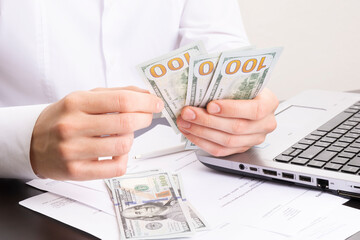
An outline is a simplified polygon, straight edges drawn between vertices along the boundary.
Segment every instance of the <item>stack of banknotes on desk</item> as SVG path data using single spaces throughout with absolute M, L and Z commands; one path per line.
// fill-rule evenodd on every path
M 207 224 L 194 208 L 186 199 L 181 179 L 178 174 L 172 174 L 159 170 L 150 170 L 143 172 L 128 174 L 122 177 L 105 180 L 114 204 L 116 214 L 121 235 L 121 239 L 147 239 L 174 238 L 190 236 L 196 231 L 201 231 L 208 228 Z
M 214 54 L 207 54 L 201 42 L 197 42 L 183 47 L 155 59 L 145 62 L 137 67 L 151 92 L 164 100 L 165 107 L 163 113 L 175 132 L 179 133 L 176 122 L 176 120 L 184 106 L 206 107 L 207 103 L 213 100 L 222 99 L 253 99 L 263 89 L 280 55 L 282 48 L 276 48 L 256 50 L 251 47 L 247 47 Z M 187 140 L 186 149 L 192 149 L 196 147 Z

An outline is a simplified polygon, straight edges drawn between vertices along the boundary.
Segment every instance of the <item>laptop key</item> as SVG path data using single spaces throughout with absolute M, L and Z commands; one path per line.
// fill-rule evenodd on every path
M 352 174 L 356 174 L 359 170 L 360 168 L 359 167 L 349 166 L 348 165 L 344 166 L 341 170 L 341 172 L 350 173 Z
M 352 166 L 360 167 L 360 157 L 358 158 L 357 158 L 350 160 L 347 164 L 347 165 Z
M 290 156 L 295 157 L 301 153 L 302 152 L 304 151 L 301 149 L 297 149 L 291 153 Z
M 291 159 L 292 159 L 294 158 L 290 156 L 280 155 L 274 159 L 277 160 L 275 161 L 287 163 L 291 161 Z
M 354 133 L 348 132 L 350 133 L 347 133 L 343 136 L 349 138 L 354 138 L 355 139 L 359 137 L 360 135 L 360 134 Z
M 340 129 L 337 128 L 332 131 L 333 133 L 344 134 L 347 132 L 348 132 L 348 130 Z
M 324 147 L 325 148 L 329 146 L 330 146 L 330 144 L 332 143 L 319 141 L 315 143 L 314 146 Z
M 327 149 L 328 151 L 339 152 L 340 152 L 344 149 L 342 147 L 338 147 L 333 145 L 328 148 Z
M 342 137 L 338 140 L 341 142 L 344 142 L 351 143 L 355 140 L 352 138 L 346 137 Z
M 324 137 L 320 140 L 324 142 L 334 143 L 337 139 L 335 138 L 330 138 L 325 136 L 326 137 Z
M 300 154 L 299 157 L 304 158 L 312 159 L 313 158 L 317 155 L 323 150 L 324 150 L 324 148 L 315 146 L 311 146 Z
M 350 160 L 346 158 L 336 157 L 332 159 L 331 162 L 331 163 L 335 163 L 343 165 L 347 163 L 347 162 Z
M 358 122 L 356 123 L 360 122 L 360 117 L 357 117 L 357 115 L 354 116 L 348 119 L 349 121 Z
M 315 141 L 320 139 L 321 137 L 321 136 L 309 134 L 309 135 L 305 137 L 305 139 L 312 140 L 314 140 Z
M 308 159 L 303 158 L 298 157 L 294 158 L 291 162 L 291 164 L 302 165 L 304 165 L 310 160 Z
M 292 148 L 300 149 L 304 150 L 308 148 L 308 145 L 300 144 L 298 143 L 294 145 L 293 144 Z
M 353 143 L 349 146 L 351 147 L 360 149 L 360 143 Z
M 337 115 L 329 121 L 323 125 L 319 128 L 316 130 L 324 131 L 328 131 L 328 132 L 337 127 L 339 124 L 340 123 L 351 117 L 354 114 L 350 113 L 343 112 Z
M 349 130 L 353 128 L 353 126 L 345 125 L 343 125 L 343 124 L 338 127 L 340 129 Z
M 345 152 L 355 153 L 356 154 L 360 152 L 360 148 L 355 148 L 350 146 L 344 149 Z
M 355 128 L 351 130 L 350 133 L 360 134 L 360 129 Z
M 336 138 L 336 139 L 341 137 L 343 135 L 341 134 L 332 132 L 326 135 L 326 137 L 332 138 Z
M 282 151 L 282 155 L 290 155 L 294 150 L 295 152 L 295 149 L 290 147 L 290 148 L 286 150 L 283 152 Z
M 344 125 L 353 126 L 357 125 L 357 122 L 349 121 L 349 120 L 343 123 Z
M 340 170 L 342 166 L 341 164 L 331 163 L 327 163 L 324 167 L 324 169 L 336 171 Z
M 333 143 L 333 145 L 331 146 L 343 147 L 343 148 L 347 147 L 350 143 L 337 141 L 338 142 Z
M 325 162 L 313 160 L 312 160 L 306 165 L 310 167 L 321 168 L 325 165 Z
M 354 157 L 356 154 L 347 152 L 340 152 L 342 153 L 338 154 L 338 157 L 350 158 L 349 159 Z
M 337 153 L 337 152 L 328 151 L 324 151 L 322 152 L 318 155 L 315 158 L 315 160 L 326 162 L 330 161 Z
M 307 139 L 303 139 L 299 141 L 300 144 L 311 145 L 316 141 L 314 140 Z
M 312 132 L 311 135 L 322 136 L 326 135 L 327 133 L 327 132 L 315 130 L 315 131 Z

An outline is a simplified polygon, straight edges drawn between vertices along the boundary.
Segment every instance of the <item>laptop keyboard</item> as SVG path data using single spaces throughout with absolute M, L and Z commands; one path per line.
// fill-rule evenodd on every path
M 285 163 L 333 171 L 343 172 L 349 174 L 356 174 L 360 175 L 360 101 L 336 116 L 285 151 L 275 158 L 274 161 Z

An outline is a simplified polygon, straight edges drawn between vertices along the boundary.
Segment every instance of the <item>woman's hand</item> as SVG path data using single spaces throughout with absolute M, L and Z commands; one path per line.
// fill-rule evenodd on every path
M 264 89 L 258 96 L 251 100 L 216 100 L 212 101 L 207 105 L 206 109 L 188 106 L 184 107 L 181 113 L 177 120 L 178 128 L 186 137 L 190 141 L 205 151 L 215 156 L 225 156 L 246 151 L 251 147 L 259 144 L 263 142 L 267 134 L 273 131 L 276 127 L 276 122 L 274 113 L 278 105 L 278 101 L 275 95 L 269 89 Z
M 157 113 L 161 111 L 164 105 L 161 99 L 144 90 L 134 87 L 125 88 L 97 89 L 90 91 L 82 91 L 71 93 L 59 101 L 50 105 L 40 114 L 33 131 L 30 149 L 30 159 L 33 170 L 38 176 L 55 179 L 84 180 L 113 177 L 123 175 L 126 170 L 128 154 L 132 145 L 134 131 L 149 126 L 152 121 L 152 113 Z M 98 157 L 112 156 L 112 160 L 105 160 L 99 161 Z

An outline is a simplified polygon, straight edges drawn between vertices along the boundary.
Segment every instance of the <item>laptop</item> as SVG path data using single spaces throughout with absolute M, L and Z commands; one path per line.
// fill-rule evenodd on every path
M 352 198 L 360 198 L 360 94 L 317 90 L 308 90 L 280 104 L 275 114 L 278 125 L 275 131 L 268 135 L 265 142 L 252 148 L 246 152 L 225 157 L 215 157 L 201 150 L 196 151 L 199 160 L 205 165 L 213 169 L 239 174 L 289 182 L 299 185 L 303 185 L 330 191 L 339 195 Z

